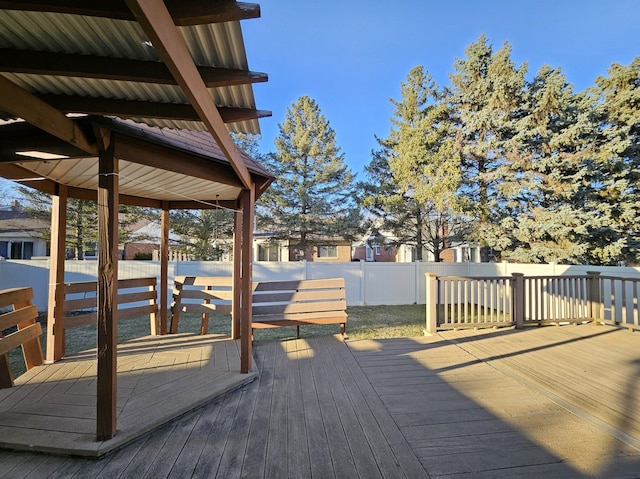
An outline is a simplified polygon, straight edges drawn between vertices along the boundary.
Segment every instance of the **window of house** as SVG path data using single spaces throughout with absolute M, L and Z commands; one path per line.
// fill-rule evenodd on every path
M 320 245 L 322 246 L 318 246 L 318 257 L 321 258 L 336 258 L 338 257 L 337 250 L 337 245 Z
M 30 259 L 33 255 L 33 242 L 11 241 L 0 241 L 0 256 L 4 257 L 8 259 Z
M 373 245 L 373 249 L 374 251 L 376 256 L 380 256 L 381 252 L 381 248 L 380 245 L 376 244 Z
M 278 245 L 268 244 L 259 244 L 258 247 L 258 261 L 278 261 Z

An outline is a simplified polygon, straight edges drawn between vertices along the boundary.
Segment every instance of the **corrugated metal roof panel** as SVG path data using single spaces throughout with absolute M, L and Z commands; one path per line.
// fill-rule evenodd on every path
M 0 48 L 8 48 L 145 60 L 158 60 L 158 56 L 138 24 L 130 21 L 54 13 L 0 10 Z M 2 73 L 9 79 L 33 93 L 77 95 L 118 99 L 180 103 L 188 102 L 179 87 L 167 85 L 68 77 Z M 239 21 L 178 28 L 196 65 L 243 69 L 248 69 L 241 29 Z M 214 102 L 218 106 L 256 109 L 252 85 L 243 85 L 209 89 Z M 205 127 L 199 122 L 176 121 L 138 118 L 137 120 L 155 126 L 201 130 Z M 229 131 L 259 133 L 259 124 L 257 120 L 226 124 Z

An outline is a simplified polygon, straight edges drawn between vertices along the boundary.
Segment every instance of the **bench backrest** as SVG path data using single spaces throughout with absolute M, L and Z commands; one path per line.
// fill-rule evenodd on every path
M 156 335 L 158 331 L 158 322 L 157 279 L 153 277 L 146 278 L 124 279 L 118 280 L 118 320 L 149 315 L 150 324 L 150 334 Z M 65 283 L 65 294 L 64 309 L 65 313 L 64 326 L 65 330 L 71 328 L 97 323 L 97 296 L 98 288 L 97 281 Z
M 231 314 L 232 310 L 233 290 L 233 278 L 229 276 L 176 276 L 171 309 L 171 318 L 170 333 L 177 333 L 180 315 L 182 313 L 197 313 L 202 315 L 201 328 L 201 334 L 207 334 L 209 313 Z
M 179 306 L 181 312 L 209 313 L 214 312 L 226 314 L 231 313 L 231 304 L 233 297 L 232 287 L 233 285 L 233 280 L 231 276 L 177 276 L 175 279 L 172 308 Z
M 11 387 L 13 383 L 13 377 L 10 366 L 7 353 L 21 345 L 24 358 L 27 369 L 43 364 L 43 355 L 40 340 L 42 330 L 40 325 L 37 321 L 37 308 L 31 304 L 33 297 L 33 291 L 31 287 L 25 288 L 14 288 L 0 291 L 0 388 Z M 13 331 L 5 336 L 1 333 L 6 330 Z
M 254 283 L 252 315 L 257 316 L 308 313 L 331 311 L 344 311 L 346 307 L 345 282 L 343 278 L 333 278 L 331 279 L 323 279 L 291 281 L 270 281 Z

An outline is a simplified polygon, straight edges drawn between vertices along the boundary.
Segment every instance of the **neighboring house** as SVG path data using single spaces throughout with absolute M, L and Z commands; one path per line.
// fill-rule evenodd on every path
M 120 246 L 120 250 L 122 253 L 122 259 L 127 260 L 148 259 L 159 260 L 161 237 L 161 227 L 158 223 L 147 220 L 141 220 L 131 227 L 131 237 L 139 239 Z M 180 242 L 180 236 L 169 230 L 169 255 L 171 260 L 190 260 L 187 256 L 178 252 L 178 248 L 172 248 L 172 245 L 178 245 Z
M 358 244 L 354 247 L 352 257 L 353 261 L 360 260 L 371 262 L 397 262 L 397 252 L 395 247 L 387 240 L 388 236 L 382 235 L 375 236 L 367 233 Z
M 272 237 L 271 233 L 255 232 L 254 235 L 254 249 L 253 254 L 254 260 L 264 262 L 268 261 L 273 262 L 285 262 L 289 261 L 289 248 L 287 240 L 279 240 Z
M 481 247 L 479 246 L 471 245 L 467 243 L 463 243 L 452 247 L 443 252 L 443 257 L 446 253 L 447 258 L 446 262 L 470 262 L 477 263 L 481 262 Z M 490 255 L 489 261 L 491 261 L 492 255 Z M 445 261 L 444 257 L 443 261 Z
M 296 247 L 297 240 L 293 239 L 289 240 L 277 239 L 272 236 L 272 233 L 258 232 L 254 232 L 254 261 L 300 261 L 304 260 L 318 262 L 346 262 L 351 261 L 352 246 L 350 241 L 345 240 L 341 238 L 328 238 L 307 247 L 305 252 Z
M 11 259 L 30 259 L 35 256 L 41 257 L 49 255 L 49 242 L 42 238 L 44 234 L 50 230 L 50 224 L 48 221 L 31 218 L 22 210 L 18 201 L 14 201 L 9 205 L 0 205 L 0 257 Z
M 352 260 L 351 253 L 351 242 L 340 238 L 338 239 L 327 239 L 315 245 L 308 247 L 306 251 L 302 252 L 294 248 L 290 247 L 290 259 L 295 256 L 308 261 L 321 262 L 348 262 Z

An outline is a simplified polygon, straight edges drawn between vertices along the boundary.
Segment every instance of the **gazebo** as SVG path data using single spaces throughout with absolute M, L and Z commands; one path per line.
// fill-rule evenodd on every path
M 78 0 L 48 0 L 40 1 L 0 1 L 0 121 L 0 176 L 53 195 L 46 361 L 55 362 L 62 356 L 64 336 L 63 320 L 66 205 L 68 197 L 98 201 L 99 224 L 98 265 L 98 297 L 97 440 L 107 440 L 116 434 L 118 215 L 119 204 L 153 207 L 162 210 L 160 306 L 160 334 L 167 333 L 167 271 L 169 210 L 227 207 L 235 213 L 233 337 L 241 341 L 241 373 L 251 370 L 251 301 L 253 216 L 255 201 L 274 178 L 234 144 L 228 131 L 259 133 L 258 119 L 271 113 L 256 109 L 251 84 L 268 80 L 266 74 L 249 72 L 239 20 L 260 17 L 259 5 L 226 0 L 204 2 L 197 0 L 131 0 L 94 3 Z

